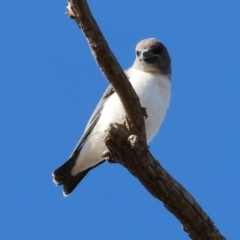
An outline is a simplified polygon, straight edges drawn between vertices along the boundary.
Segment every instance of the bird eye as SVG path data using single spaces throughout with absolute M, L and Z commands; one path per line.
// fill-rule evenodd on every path
M 141 52 L 140 51 L 136 51 L 137 56 L 139 56 Z
M 152 52 L 156 55 L 160 55 L 161 53 L 161 48 L 159 47 L 152 49 Z

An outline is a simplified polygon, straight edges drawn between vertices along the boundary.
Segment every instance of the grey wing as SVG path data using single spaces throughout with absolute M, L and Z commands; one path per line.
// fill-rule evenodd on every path
M 90 129 L 92 125 L 95 120 L 99 118 L 101 112 L 104 104 L 109 97 L 114 93 L 116 92 L 110 84 L 105 91 L 98 104 L 90 118 L 88 122 L 84 131 L 84 133 L 88 131 L 89 127 Z M 128 68 L 128 69 L 124 71 L 124 72 L 129 79 L 129 77 L 128 70 L 132 68 Z
M 105 91 L 99 102 L 89 120 L 87 124 L 83 134 L 73 151 L 72 155 L 75 153 L 80 151 L 85 141 L 89 134 L 96 124 L 99 118 L 100 118 L 101 112 L 106 101 L 111 95 L 115 93 L 115 91 L 111 85 L 109 85 Z M 128 69 L 124 71 L 127 77 L 129 78 L 128 70 L 132 69 L 130 68 L 128 68 Z
M 85 135 L 86 131 L 87 133 L 89 129 L 92 129 L 92 126 L 95 121 L 99 119 L 103 106 L 106 101 L 111 95 L 115 93 L 115 91 L 111 85 L 109 85 L 105 91 L 98 104 L 90 118 L 87 124 L 83 135 Z M 129 79 L 129 77 L 128 70 L 132 68 L 128 68 L 128 69 L 124 71 L 124 72 Z
M 115 91 L 111 85 L 108 86 L 108 87 L 101 98 L 98 104 L 90 118 L 87 124 L 83 134 L 73 151 L 72 155 L 77 152 L 80 151 L 85 141 L 89 134 L 96 124 L 99 118 L 100 118 L 101 112 L 106 101 L 111 95 L 115 93 Z

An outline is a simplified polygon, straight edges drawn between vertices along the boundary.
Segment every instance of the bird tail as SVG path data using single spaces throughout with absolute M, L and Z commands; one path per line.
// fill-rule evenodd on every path
M 87 174 L 90 170 L 96 167 L 102 163 L 103 163 L 103 161 L 94 166 L 84 170 L 73 176 L 71 173 L 73 167 L 74 167 L 78 154 L 78 152 L 75 152 L 66 162 L 54 171 L 52 175 L 53 177 L 53 182 L 57 185 L 63 185 L 63 194 L 64 196 L 68 196 L 76 187 Z

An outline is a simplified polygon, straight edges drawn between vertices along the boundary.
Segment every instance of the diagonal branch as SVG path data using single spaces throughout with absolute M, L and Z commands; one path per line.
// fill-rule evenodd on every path
M 99 66 L 103 73 L 112 85 L 122 101 L 127 116 L 128 128 L 121 124 L 111 124 L 106 132 L 104 140 L 108 149 L 103 155 L 105 158 L 114 159 L 125 167 L 135 176 L 139 179 L 139 180 L 152 195 L 163 202 L 165 207 L 177 217 L 182 224 L 184 229 L 188 234 L 190 238 L 195 239 L 211 240 L 216 239 L 225 239 L 216 227 L 213 222 L 196 201 L 181 184 L 176 181 L 159 163 L 150 153 L 145 141 L 146 137 L 145 132 L 144 121 L 141 113 L 139 100 L 116 59 L 110 50 L 98 26 L 93 17 L 87 4 L 86 0 L 69 0 L 67 11 L 68 16 L 74 19 L 83 32 L 87 39 L 93 54 Z
M 109 47 L 96 22 L 91 13 L 86 1 L 84 0 L 70 0 L 67 9 L 68 10 L 67 14 L 76 21 L 79 27 L 83 32 L 86 37 L 93 55 L 100 68 L 102 72 L 109 81 L 119 96 L 122 102 L 126 112 L 130 131 L 140 136 L 142 136 L 146 139 L 144 120 L 142 114 L 140 110 L 140 103 L 138 98 L 135 92 L 127 78 Z

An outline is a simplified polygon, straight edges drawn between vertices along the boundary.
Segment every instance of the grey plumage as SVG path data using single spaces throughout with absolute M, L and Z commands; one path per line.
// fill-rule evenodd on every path
M 81 152 L 93 131 L 97 125 L 101 117 L 102 111 L 106 102 L 115 94 L 116 94 L 114 90 L 110 84 L 106 90 L 89 120 L 82 136 L 73 151 L 68 160 L 63 165 L 56 169 L 53 173 L 53 180 L 56 185 L 63 185 L 63 191 L 65 196 L 72 192 L 81 180 L 85 177 L 88 172 L 99 165 L 105 161 L 101 158 L 93 165 L 89 163 L 89 167 L 81 169 L 77 173 L 73 174 L 73 170 L 76 165 L 77 161 L 79 161 L 79 157 Z M 132 67 L 126 70 L 125 73 L 128 78 L 132 77 L 133 72 L 132 70 L 136 69 L 140 70 L 144 72 L 152 73 L 158 75 L 165 75 L 170 77 L 171 73 L 171 60 L 167 50 L 165 46 L 155 38 L 151 38 L 140 41 L 137 45 L 136 48 L 136 58 L 134 62 Z M 76 168 L 74 171 L 76 172 Z

